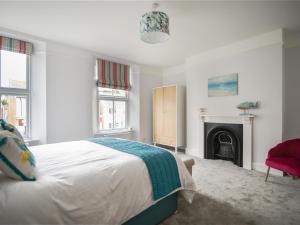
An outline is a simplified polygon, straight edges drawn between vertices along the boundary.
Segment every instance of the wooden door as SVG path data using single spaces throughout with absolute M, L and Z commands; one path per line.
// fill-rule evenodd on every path
M 163 138 L 164 144 L 171 146 L 176 146 L 176 86 L 172 86 L 168 87 L 163 88 Z
M 163 110 L 163 88 L 155 88 L 153 94 L 153 142 L 156 143 L 161 143 L 161 138 L 163 135 L 163 117 L 164 119 Z

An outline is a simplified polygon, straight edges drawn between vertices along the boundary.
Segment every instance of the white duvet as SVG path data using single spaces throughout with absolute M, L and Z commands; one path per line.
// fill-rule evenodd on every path
M 152 199 L 152 186 L 146 166 L 142 159 L 132 155 L 111 149 L 107 147 L 86 141 L 76 141 L 31 147 L 30 149 L 36 157 L 37 165 L 37 181 L 33 182 L 22 182 L 13 180 L 6 177 L 0 173 L 0 224 L 97 224 L 101 225 L 112 224 L 121 224 L 138 214 L 155 203 Z M 182 161 L 176 157 L 178 167 L 184 196 L 188 201 L 192 201 L 192 192 L 195 188 L 192 178 L 185 167 Z

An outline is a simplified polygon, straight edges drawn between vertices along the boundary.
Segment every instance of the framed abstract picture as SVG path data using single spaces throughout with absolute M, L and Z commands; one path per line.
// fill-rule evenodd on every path
M 235 74 L 231 74 L 220 76 L 215 77 L 211 78 L 208 79 L 208 97 L 214 97 L 231 96 L 238 95 L 238 75 L 236 72 Z

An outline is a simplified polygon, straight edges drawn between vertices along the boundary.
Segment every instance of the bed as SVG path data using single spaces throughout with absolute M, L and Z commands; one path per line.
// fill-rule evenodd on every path
M 176 162 L 181 183 L 180 187 L 160 199 L 154 200 L 150 177 L 146 165 L 142 159 L 134 155 L 119 151 L 109 147 L 89 141 L 79 141 L 58 143 L 31 147 L 30 149 L 35 156 L 37 163 L 37 181 L 31 182 L 19 182 L 8 178 L 0 173 L 0 224 L 7 224 L 124 224 L 128 225 L 137 224 L 153 215 L 162 216 L 156 220 L 149 219 L 149 224 L 155 224 L 176 210 L 178 190 L 187 201 L 191 202 L 194 195 L 195 185 L 191 176 L 181 160 L 175 156 Z

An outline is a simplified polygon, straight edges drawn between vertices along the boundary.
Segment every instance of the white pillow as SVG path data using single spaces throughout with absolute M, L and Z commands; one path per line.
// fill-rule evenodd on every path
M 18 180 L 31 181 L 36 180 L 35 173 L 35 159 L 33 155 L 29 150 L 22 139 L 15 134 L 6 130 L 2 130 L 4 131 L 0 131 L 0 169 L 5 174 L 10 177 Z

